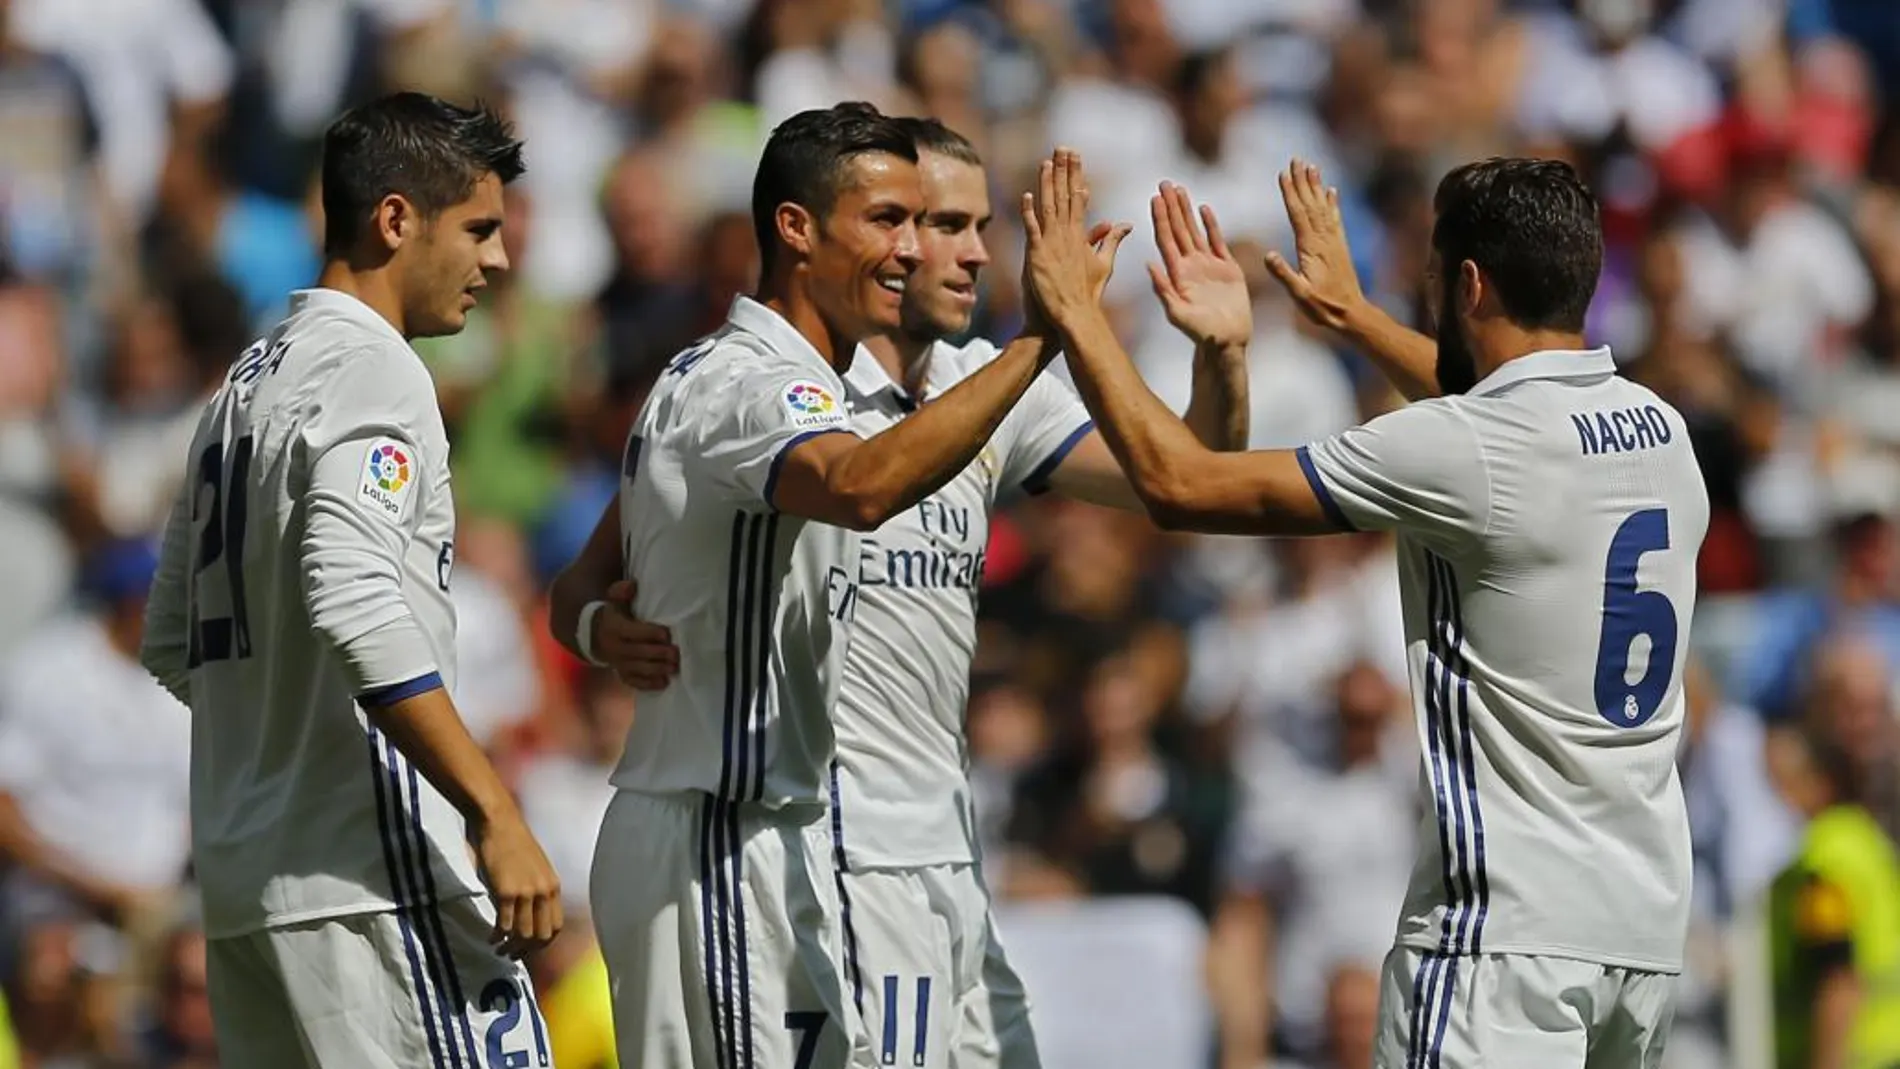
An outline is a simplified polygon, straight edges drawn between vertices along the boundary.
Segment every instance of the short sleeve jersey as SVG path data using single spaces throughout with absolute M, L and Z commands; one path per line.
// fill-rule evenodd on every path
M 188 697 L 193 714 L 191 803 L 194 862 L 210 936 L 343 914 L 414 905 L 480 891 L 460 816 L 367 720 L 360 703 L 385 703 L 453 682 L 455 617 L 449 591 L 454 532 L 446 437 L 430 377 L 395 327 L 357 299 L 331 289 L 293 293 L 288 317 L 238 358 L 201 418 L 187 460 L 186 483 L 170 518 L 156 591 L 181 591 L 183 613 L 154 604 L 150 619 L 182 619 Z
M 1684 712 L 1681 681 L 1695 591 L 1695 563 L 1708 521 L 1707 494 L 1680 415 L 1650 391 L 1616 375 L 1609 351 L 1535 353 L 1510 361 L 1464 395 L 1421 401 L 1298 451 L 1322 505 L 1344 526 L 1398 532 L 1402 601 L 1426 806 L 1418 859 L 1397 934 L 1404 945 L 1448 955 L 1505 952 L 1562 956 L 1662 972 L 1680 969 L 1689 910 L 1690 842 L 1676 763 Z
M 620 789 L 650 793 L 703 792 L 728 801 L 761 803 L 769 807 L 824 803 L 835 745 L 831 717 L 842 673 L 848 626 L 857 602 L 855 532 L 779 513 L 772 504 L 778 473 L 788 452 L 811 436 L 849 431 L 839 376 L 789 323 L 765 305 L 739 297 L 724 327 L 670 361 L 639 414 L 626 446 L 621 477 L 621 518 L 626 574 L 638 582 L 635 615 L 668 627 L 680 652 L 680 674 L 664 691 L 644 696 L 612 783 Z
M 973 839 L 966 777 L 965 710 L 975 649 L 977 599 L 985 562 L 991 509 L 1011 493 L 1041 491 L 1062 459 L 1094 426 L 1074 392 L 1050 375 L 1041 375 L 1006 416 L 975 461 L 933 494 L 862 538 L 854 572 L 859 584 L 858 607 L 836 720 L 839 778 L 837 817 L 849 865 L 903 867 L 972 861 Z M 959 347 L 941 341 L 931 349 L 923 398 L 914 398 L 892 380 L 873 355 L 861 348 L 845 378 L 852 428 L 865 437 L 878 434 L 996 358 L 999 349 L 981 339 Z

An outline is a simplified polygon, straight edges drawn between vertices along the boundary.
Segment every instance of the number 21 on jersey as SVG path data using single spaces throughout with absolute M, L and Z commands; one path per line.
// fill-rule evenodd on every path
M 1615 727 L 1626 728 L 1645 724 L 1657 711 L 1673 677 L 1679 626 L 1676 606 L 1663 591 L 1638 589 L 1636 573 L 1644 555 L 1670 549 L 1668 513 L 1663 507 L 1632 512 L 1620 525 L 1610 543 L 1605 568 L 1601 627 L 1594 686 L 1598 714 Z M 1639 638 L 1646 639 L 1647 651 L 1638 676 L 1631 680 L 1633 655 Z
M 249 471 L 253 454 L 253 439 L 247 435 L 227 449 L 224 442 L 212 441 L 201 451 L 191 475 L 191 514 L 194 536 L 189 625 L 187 631 L 188 667 L 250 656 L 251 642 L 244 593 L 243 565 Z M 208 615 L 207 605 L 221 603 L 228 605 L 228 615 Z

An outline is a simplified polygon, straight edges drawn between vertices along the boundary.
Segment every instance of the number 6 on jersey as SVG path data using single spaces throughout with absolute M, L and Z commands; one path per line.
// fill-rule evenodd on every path
M 1616 727 L 1636 727 L 1648 721 L 1658 709 L 1672 679 L 1678 633 L 1677 608 L 1662 591 L 1638 591 L 1636 575 L 1641 558 L 1647 553 L 1669 549 L 1668 513 L 1661 507 L 1634 512 L 1622 522 L 1611 542 L 1606 563 L 1601 628 L 1594 689 L 1597 709 L 1603 718 Z M 1630 682 L 1632 654 L 1638 637 L 1647 637 L 1647 655 L 1640 677 Z

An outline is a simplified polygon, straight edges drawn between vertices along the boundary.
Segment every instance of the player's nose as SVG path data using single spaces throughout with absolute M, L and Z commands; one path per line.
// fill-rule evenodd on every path
M 507 272 L 511 265 L 505 246 L 498 240 L 483 244 L 479 264 L 484 273 L 493 272 Z
M 973 237 L 966 247 L 963 254 L 959 259 L 962 266 L 973 271 L 987 266 L 992 260 L 986 243 L 979 234 Z
M 907 272 L 914 272 L 922 263 L 922 254 L 915 225 L 907 222 L 897 233 L 894 255 Z

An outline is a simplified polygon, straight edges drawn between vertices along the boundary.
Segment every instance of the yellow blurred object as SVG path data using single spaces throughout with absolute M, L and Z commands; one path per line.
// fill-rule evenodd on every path
M 555 1069 L 618 1069 L 613 1029 L 611 995 L 608 971 L 597 943 L 551 988 L 542 1000 L 542 1011 L 547 1023 Z M 0 1069 L 9 1069 L 10 1063 L 0 1063 Z
M 11 1020 L 4 993 L 0 993 L 0 1069 L 20 1069 L 22 1065 L 18 1043 Z

